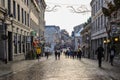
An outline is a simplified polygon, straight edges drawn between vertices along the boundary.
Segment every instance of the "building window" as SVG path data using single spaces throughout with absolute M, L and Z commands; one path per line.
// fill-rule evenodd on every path
M 22 17 L 22 23 L 24 23 L 24 18 L 23 9 L 23 7 L 21 11 Z
M 4 8 L 5 6 L 5 0 L 1 0 L 1 4 Z
M 94 21 L 93 25 L 94 23 L 94 25 L 93 29 L 95 33 L 96 21 Z
M 17 2 L 13 1 L 13 13 L 15 19 L 16 17 L 16 3 Z
M 18 13 L 18 21 L 20 21 L 20 7 L 18 3 L 17 7 Z
M 26 10 L 25 12 L 25 26 L 26 24 Z
M 17 54 L 17 33 L 15 33 L 14 36 L 14 53 Z
M 104 5 L 103 1 L 104 0 L 101 0 L 101 7 L 103 7 L 103 3 Z
M 24 0 L 25 5 L 26 4 L 26 0 Z
M 95 17 L 95 4 L 93 7 L 93 14 Z
M 21 35 L 18 35 L 18 43 L 19 49 L 18 47 L 19 51 L 18 49 L 19 53 L 21 53 Z
M 29 27 L 29 14 L 27 14 L 27 24 Z
M 8 13 L 10 16 L 11 12 L 11 0 L 8 0 Z
M 23 52 L 25 52 L 25 46 L 26 40 L 24 35 L 23 37 L 23 43 L 22 48 L 23 46 L 22 51 Z
M 98 30 L 100 30 L 100 17 L 98 17 Z
M 94 16 L 94 6 L 92 6 L 92 16 Z
M 98 28 L 97 24 L 98 20 L 96 18 L 96 27 L 95 31 L 97 32 L 97 26 Z
M 101 21 L 100 26 L 101 30 L 103 25 L 101 24 L 103 24 L 102 19 L 102 14 L 101 16 L 100 23 Z
M 95 14 L 97 11 L 97 3 L 96 1 L 95 8 Z
M 29 4 L 29 0 L 27 0 L 27 7 Z

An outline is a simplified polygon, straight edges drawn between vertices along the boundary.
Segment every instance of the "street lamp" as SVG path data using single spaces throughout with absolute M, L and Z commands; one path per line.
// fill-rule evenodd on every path
M 106 44 L 107 42 L 108 41 L 104 40 L 103 43 Z
M 114 39 L 116 43 L 119 39 L 117 38 L 116 38 Z

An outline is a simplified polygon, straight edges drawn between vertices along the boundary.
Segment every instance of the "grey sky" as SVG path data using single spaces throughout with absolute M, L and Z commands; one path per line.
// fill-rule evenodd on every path
M 87 21 L 87 20 L 91 15 L 91 13 L 89 12 L 82 14 L 84 13 L 73 13 L 70 7 L 68 6 L 73 6 L 75 10 L 76 9 L 77 11 L 77 8 L 81 7 L 80 10 L 84 10 L 84 8 L 88 8 L 86 9 L 91 10 L 90 4 L 91 0 L 45 0 L 45 1 L 50 8 L 49 9 L 49 10 L 56 5 L 58 6 L 59 4 L 60 6 L 55 8 L 56 10 L 57 11 L 47 12 L 45 14 L 46 25 L 55 25 L 60 26 L 61 29 L 66 29 L 71 35 L 71 31 L 72 31 L 74 26 L 78 25 Z

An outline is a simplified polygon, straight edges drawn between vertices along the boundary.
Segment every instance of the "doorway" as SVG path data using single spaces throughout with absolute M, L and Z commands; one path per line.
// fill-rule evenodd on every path
M 12 32 L 8 32 L 8 60 L 11 61 L 12 61 L 12 48 L 13 50 L 12 46 L 13 48 L 12 43 Z

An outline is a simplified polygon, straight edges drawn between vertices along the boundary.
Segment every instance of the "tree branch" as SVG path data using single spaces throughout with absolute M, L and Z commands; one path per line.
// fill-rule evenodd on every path
M 62 6 L 58 5 L 54 5 L 53 7 L 47 6 L 46 11 L 47 12 L 53 12 L 57 11 L 57 8 Z

